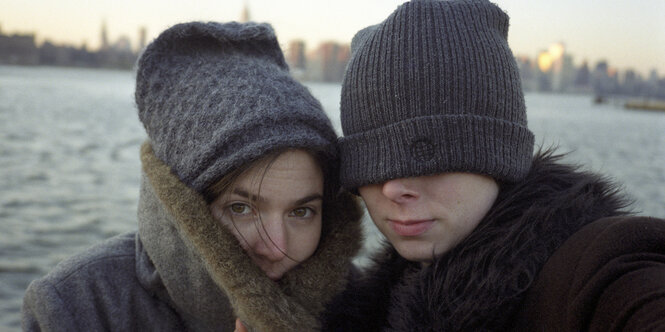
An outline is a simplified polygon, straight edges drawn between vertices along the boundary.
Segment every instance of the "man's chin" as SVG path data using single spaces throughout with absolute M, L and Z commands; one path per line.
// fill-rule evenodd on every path
M 428 263 L 434 259 L 435 255 L 430 244 L 419 241 L 402 241 L 397 245 L 395 246 L 396 250 L 403 258 L 413 262 Z M 409 243 L 403 243 L 405 242 L 411 242 Z

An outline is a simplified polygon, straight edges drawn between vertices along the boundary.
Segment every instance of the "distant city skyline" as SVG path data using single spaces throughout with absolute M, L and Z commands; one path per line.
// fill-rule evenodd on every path
M 109 43 L 113 43 L 122 38 L 128 38 L 135 49 L 139 43 L 140 29 L 145 29 L 147 42 L 171 25 L 191 20 L 214 21 L 240 20 L 246 6 L 249 10 L 249 18 L 254 21 L 272 23 L 284 48 L 293 40 L 304 39 L 308 50 L 313 50 L 321 43 L 329 41 L 348 44 L 356 31 L 368 25 L 378 23 L 390 14 L 403 0 L 336 1 L 292 0 L 271 1 L 267 0 L 201 1 L 194 3 L 163 1 L 100 0 L 93 2 L 74 0 L 47 1 L 43 0 L 0 0 L 0 32 L 7 34 L 21 34 L 34 33 L 39 44 L 46 40 L 59 44 L 67 44 L 78 47 L 84 44 L 90 49 L 100 49 L 102 24 L 105 24 Z M 586 61 L 591 65 L 603 60 L 619 71 L 633 69 L 645 77 L 655 68 L 661 77 L 665 72 L 665 19 L 665 2 L 658 0 L 644 0 L 639 3 L 620 0 L 592 1 L 561 0 L 554 2 L 515 0 L 494 1 L 511 16 L 509 42 L 516 56 L 536 57 L 555 43 L 563 43 L 568 53 L 573 55 L 576 66 Z

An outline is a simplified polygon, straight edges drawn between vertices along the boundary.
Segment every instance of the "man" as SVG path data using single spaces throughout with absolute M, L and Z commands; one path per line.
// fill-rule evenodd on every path
M 375 224 L 391 244 L 374 258 L 374 264 L 328 307 L 326 328 L 337 331 L 541 330 L 564 331 L 601 330 L 665 330 L 665 222 L 659 219 L 626 216 L 626 203 L 613 185 L 600 177 L 563 164 L 551 150 L 533 154 L 534 137 L 527 126 L 526 112 L 516 63 L 507 42 L 508 16 L 490 1 L 414 1 L 403 4 L 382 23 L 359 31 L 352 43 L 352 56 L 343 81 L 341 111 L 344 136 L 341 140 L 342 186 L 361 195 Z

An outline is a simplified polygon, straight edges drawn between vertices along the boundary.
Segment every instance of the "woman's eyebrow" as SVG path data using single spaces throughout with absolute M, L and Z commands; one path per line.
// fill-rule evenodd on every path
M 239 188 L 234 188 L 233 193 L 244 198 L 248 199 L 252 201 L 265 201 L 265 199 L 257 195 L 251 194 L 247 191 L 243 189 Z
M 323 196 L 321 194 L 315 193 L 317 194 L 312 194 L 305 197 L 296 201 L 294 204 L 295 205 L 300 205 L 305 204 L 312 201 L 317 200 L 323 200 Z
M 257 195 L 251 194 L 247 191 L 241 188 L 235 188 L 232 193 L 245 198 L 254 201 L 266 202 L 267 200 L 263 197 Z M 301 205 L 316 200 L 323 200 L 322 194 L 314 193 L 297 200 L 292 205 Z

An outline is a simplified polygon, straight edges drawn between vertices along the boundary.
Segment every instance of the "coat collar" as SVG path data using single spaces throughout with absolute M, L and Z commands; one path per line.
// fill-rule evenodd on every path
M 627 203 L 619 194 L 616 186 L 596 175 L 580 171 L 575 167 L 560 163 L 561 156 L 556 156 L 548 151 L 536 155 L 530 172 L 524 180 L 517 183 L 503 185 L 497 201 L 477 228 L 453 250 L 438 258 L 426 268 L 400 262 L 403 258 L 394 258 L 397 254 L 392 248 L 388 249 L 389 266 L 376 265 L 373 274 L 386 276 L 393 280 L 390 305 L 386 309 L 389 327 L 396 331 L 407 330 L 501 330 L 508 323 L 546 261 L 562 243 L 583 226 L 603 217 L 621 215 Z

